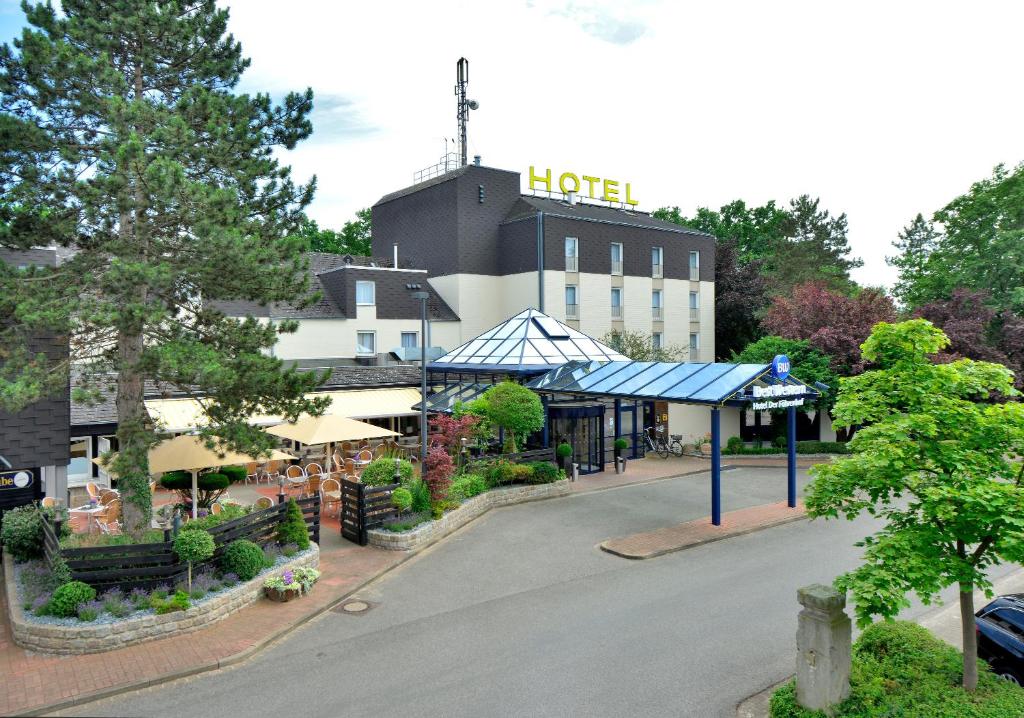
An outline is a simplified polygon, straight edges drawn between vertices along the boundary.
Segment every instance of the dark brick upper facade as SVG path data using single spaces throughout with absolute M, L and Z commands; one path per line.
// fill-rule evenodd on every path
M 623 274 L 651 277 L 651 248 L 663 248 L 663 276 L 672 279 L 689 279 L 690 251 L 700 252 L 700 280 L 714 281 L 715 238 L 635 211 L 579 202 L 572 204 L 564 201 L 520 194 L 520 174 L 471 164 L 441 176 L 383 197 L 372 209 L 374 254 L 386 255 L 397 242 L 400 255 L 410 266 L 427 269 L 431 277 L 456 274 L 506 275 L 538 270 L 537 253 L 538 215 L 543 214 L 544 269 L 565 270 L 564 238 L 570 236 L 579 238 L 579 272 L 609 274 L 611 269 L 611 242 L 623 244 Z

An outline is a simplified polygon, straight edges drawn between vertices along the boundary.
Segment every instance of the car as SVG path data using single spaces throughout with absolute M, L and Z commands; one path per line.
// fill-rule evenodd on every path
M 976 629 L 979 657 L 986 660 L 994 673 L 1004 679 L 1020 685 L 1024 685 L 1024 594 L 1011 594 L 998 597 L 976 613 Z

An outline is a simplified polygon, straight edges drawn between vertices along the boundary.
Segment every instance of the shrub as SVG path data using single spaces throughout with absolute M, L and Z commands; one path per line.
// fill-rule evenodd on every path
M 148 593 L 145 589 L 139 588 L 135 588 L 130 592 L 128 599 L 136 610 L 142 610 L 149 607 L 150 598 Z
M 433 519 L 436 520 L 441 518 L 445 512 L 458 508 L 461 505 L 459 501 L 447 500 L 448 499 L 432 503 L 431 511 Z
M 231 484 L 231 479 L 223 473 L 217 472 L 211 472 L 197 476 L 197 486 L 199 493 L 197 500 L 197 507 L 208 508 L 227 488 Z M 162 475 L 160 482 L 163 487 L 169 490 L 177 491 L 186 502 L 191 499 L 191 492 L 192 480 L 191 473 L 183 471 L 172 471 Z
M 436 501 L 443 500 L 447 493 L 455 468 L 451 457 L 443 447 L 435 445 L 429 448 L 424 464 L 425 472 L 425 480 L 430 492 L 431 500 Z
M 392 505 L 401 513 L 403 513 L 411 508 L 413 499 L 412 494 L 407 488 L 399 487 L 392 492 L 391 497 Z
M 532 475 L 528 482 L 534 484 L 544 484 L 556 482 L 560 477 L 560 471 L 557 466 L 549 462 L 542 462 L 534 462 L 527 464 L 532 471 Z
M 245 467 L 241 466 L 224 466 L 219 469 L 219 473 L 228 477 L 230 483 L 236 483 L 244 481 L 247 476 L 247 471 Z
M 37 596 L 30 604 L 28 610 L 30 610 L 37 616 L 41 616 L 46 615 L 49 611 L 49 606 L 52 594 L 48 593 L 44 593 Z
M 201 518 L 191 519 L 181 528 L 200 528 L 206 530 L 223 523 L 240 518 L 250 513 L 251 509 L 240 504 L 228 503 L 230 504 L 222 504 L 222 509 L 220 514 L 210 514 Z
M 79 604 L 76 608 L 75 614 L 80 621 L 89 622 L 94 621 L 104 611 L 104 605 L 99 601 L 91 600 Z
M 374 460 L 365 467 L 360 477 L 361 483 L 370 486 L 382 486 L 394 483 L 395 462 L 392 458 L 382 457 Z M 412 480 L 414 472 L 412 464 L 406 460 L 399 460 L 399 471 L 402 484 Z
M 263 561 L 264 568 L 272 568 L 276 563 L 277 558 L 282 555 L 282 549 L 276 544 L 268 544 L 262 547 Z
M 744 447 L 744 443 L 740 436 L 732 436 L 727 441 L 724 453 L 733 454 L 739 453 Z
M 152 592 L 152 596 L 159 599 L 163 599 L 167 598 L 170 593 L 170 585 L 166 584 L 159 584 Z
M 228 572 L 221 575 L 221 580 L 225 587 L 229 587 L 234 585 L 238 583 L 239 579 L 235 573 L 231 572 Z
M 621 453 L 623 451 L 628 447 L 628 441 L 623 438 L 619 438 L 614 440 L 613 445 L 614 450 Z
M 299 550 L 298 546 L 294 543 L 284 544 L 281 548 L 281 553 L 286 557 L 293 557 Z
M 513 464 L 511 469 L 512 483 L 521 483 L 528 484 L 533 483 L 534 477 L 534 470 L 530 464 Z
M 431 508 L 431 502 L 429 489 L 423 480 L 414 480 L 406 485 L 412 497 L 412 501 L 411 508 L 413 512 L 430 512 Z
M 242 581 L 247 581 L 255 577 L 264 566 L 264 557 L 263 552 L 257 544 L 247 540 L 237 540 L 228 545 L 225 549 L 220 559 L 221 568 L 226 572 L 233 573 Z
M 980 670 L 977 690 L 971 694 L 959 686 L 963 658 L 956 649 L 939 640 L 921 626 L 903 621 L 886 621 L 873 624 L 864 631 L 854 645 L 850 697 L 834 709 L 835 718 L 874 718 L 878 716 L 1000 718 L 1013 715 L 1024 715 L 1024 692 L 1017 686 L 997 677 L 989 671 Z M 770 714 L 774 718 L 819 718 L 823 713 L 806 711 L 797 705 L 794 686 L 791 682 L 776 691 L 771 697 Z
M 188 593 L 189 597 L 193 600 L 199 600 L 203 598 L 207 593 L 206 589 L 198 587 L 193 586 Z
M 28 504 L 4 512 L 0 532 L 0 540 L 18 563 L 42 557 L 44 536 L 40 508 L 33 504 Z
M 79 581 L 72 581 L 61 586 L 54 592 L 49 605 L 49 611 L 52 615 L 60 617 L 70 617 L 75 616 L 79 605 L 96 599 L 96 591 L 89 585 Z
M 470 472 L 483 476 L 486 480 L 489 486 L 494 487 L 506 484 L 511 483 L 515 480 L 514 471 L 515 464 L 504 459 L 500 459 L 495 461 L 475 462 L 469 467 Z
M 563 443 L 556 446 L 556 456 L 561 459 L 568 458 L 572 456 L 573 452 L 572 446 L 566 443 Z
M 112 612 L 111 607 L 121 603 L 124 599 L 123 591 L 117 587 L 109 589 L 99 596 L 99 600 L 102 601 L 105 610 Z
M 516 450 L 516 436 L 524 438 L 533 432 L 538 431 L 544 426 L 545 411 L 538 395 L 525 387 L 510 381 L 505 381 L 488 389 L 483 396 L 486 416 L 489 421 L 504 428 L 511 452 Z
M 489 487 L 486 480 L 481 476 L 473 474 L 466 474 L 455 479 L 451 484 L 448 491 L 448 499 L 458 501 L 470 498 L 485 492 Z
M 187 592 L 178 590 L 170 599 L 166 600 L 155 599 L 153 607 L 158 615 L 179 611 L 186 611 L 190 606 L 190 598 Z
M 302 511 L 298 506 L 294 498 L 289 498 L 286 505 L 284 518 L 277 527 L 276 538 L 280 544 L 295 544 L 299 550 L 308 549 L 310 543 L 306 523 Z
M 174 541 L 173 550 L 180 560 L 188 562 L 188 584 L 191 591 L 192 575 L 192 564 L 211 558 L 214 554 L 216 547 L 214 539 L 207 531 L 198 529 L 179 532 Z
M 783 448 L 787 446 L 787 439 L 785 435 L 781 436 L 778 436 L 773 439 L 773 443 L 776 447 Z

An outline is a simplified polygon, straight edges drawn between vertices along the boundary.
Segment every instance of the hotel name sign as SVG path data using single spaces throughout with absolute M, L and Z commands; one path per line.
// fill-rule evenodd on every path
M 571 172 L 564 172 L 555 179 L 551 169 L 547 168 L 538 172 L 532 164 L 529 169 L 529 186 L 531 190 L 543 189 L 549 192 L 559 191 L 565 194 L 573 193 L 583 195 L 583 187 L 586 186 L 586 196 L 590 198 L 633 206 L 639 203 L 631 197 L 631 183 L 620 183 L 619 181 L 585 174 L 578 174 Z M 620 184 L 623 187 L 621 191 L 624 196 L 620 196 Z M 600 190 L 600 195 L 596 194 Z
M 790 399 L 784 398 L 796 395 L 802 395 L 806 392 L 806 388 L 800 385 L 772 385 L 763 387 L 757 386 L 752 387 L 754 399 L 764 399 L 764 401 L 755 401 L 750 408 L 754 410 L 764 410 L 802 406 L 804 402 L 804 397 Z

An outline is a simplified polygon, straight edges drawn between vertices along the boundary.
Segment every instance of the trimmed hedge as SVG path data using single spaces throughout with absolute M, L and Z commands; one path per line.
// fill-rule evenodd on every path
M 848 443 L 838 442 L 810 441 L 797 441 L 796 446 L 796 454 L 850 454 Z M 728 455 L 784 455 L 787 451 L 784 441 L 781 447 L 776 446 L 746 447 L 741 443 L 733 440 L 739 437 L 731 437 L 723 448 L 722 453 Z
M 220 559 L 221 570 L 225 573 L 233 573 L 242 581 L 246 581 L 255 577 L 264 568 L 264 557 L 263 550 L 256 544 L 247 540 L 236 540 L 227 546 Z
M 78 605 L 94 600 L 97 594 L 94 588 L 81 581 L 71 581 L 60 586 L 54 592 L 47 607 L 48 612 L 57 617 L 66 617 L 77 616 Z
M 854 645 L 850 697 L 835 708 L 834 718 L 877 718 L 881 716 L 898 716 L 902 718 L 1000 718 L 1024 715 L 1024 689 L 999 678 L 986 669 L 986 664 L 980 660 L 978 688 L 973 694 L 961 689 L 962 659 L 959 651 L 938 639 L 918 624 L 900 621 L 874 623 L 864 631 Z M 773 718 L 825 718 L 821 711 L 807 711 L 796 704 L 795 685 L 791 682 L 775 691 L 771 699 L 769 715 Z
M 382 457 L 374 460 L 366 466 L 360 476 L 360 482 L 368 486 L 381 486 L 390 484 L 394 482 L 395 462 L 393 458 Z M 406 460 L 399 460 L 399 471 L 401 478 L 400 483 L 404 484 L 412 480 L 414 471 L 411 463 Z

